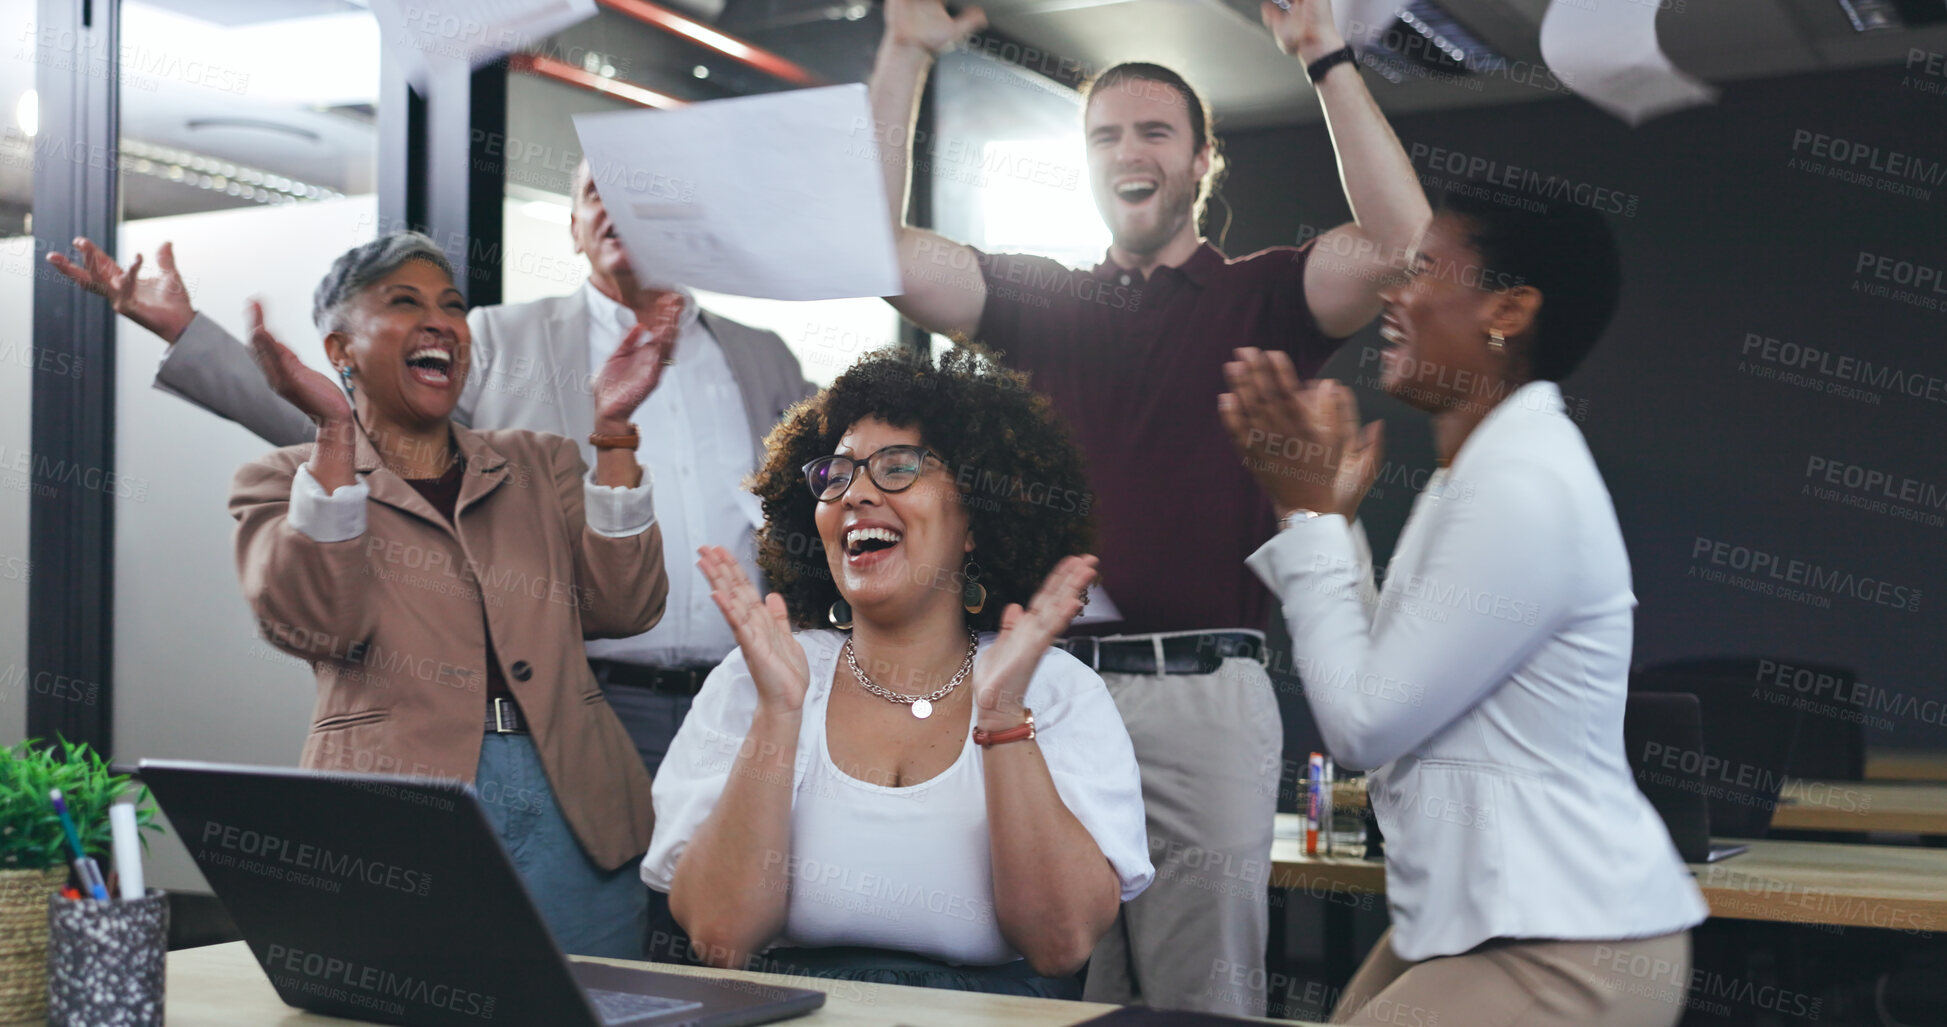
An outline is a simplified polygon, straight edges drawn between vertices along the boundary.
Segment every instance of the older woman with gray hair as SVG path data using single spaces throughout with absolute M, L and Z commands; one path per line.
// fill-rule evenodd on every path
M 319 691 L 302 766 L 470 781 L 558 941 L 570 953 L 628 957 L 642 955 L 647 895 L 633 869 L 652 837 L 651 780 L 589 670 L 582 639 L 638 635 L 660 620 L 667 590 L 661 539 L 630 416 L 658 383 L 676 332 L 674 307 L 636 326 L 594 380 L 597 460 L 592 474 L 568 438 L 522 430 L 472 431 L 450 421 L 468 373 L 471 341 L 463 298 L 442 252 L 424 235 L 397 232 L 344 253 L 316 289 L 313 316 L 339 383 L 305 364 L 268 332 L 255 302 L 248 312 L 252 348 L 271 387 L 317 423 L 316 442 L 276 450 L 238 471 L 230 497 L 242 589 L 270 643 L 312 663 Z

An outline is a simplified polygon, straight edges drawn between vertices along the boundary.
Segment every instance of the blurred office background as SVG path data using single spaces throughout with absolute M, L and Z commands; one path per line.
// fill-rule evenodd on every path
M 866 0 L 603 0 L 601 13 L 473 76 L 468 159 L 432 164 L 411 187 L 397 154 L 430 154 L 388 61 L 373 14 L 356 0 L 96 0 L 93 18 L 119 18 L 119 44 L 91 47 L 29 0 L 0 0 L 0 416 L 0 739 L 62 725 L 110 740 L 112 754 L 293 763 L 314 697 L 310 671 L 261 644 L 236 587 L 224 498 L 233 469 L 266 447 L 249 433 L 148 387 L 164 344 L 130 323 L 114 322 L 106 362 L 52 361 L 35 333 L 35 304 L 59 293 L 34 226 L 36 174 L 114 184 L 115 251 L 125 261 L 170 239 L 199 309 L 236 332 L 246 297 L 263 297 L 272 327 L 308 360 L 324 360 L 308 316 L 311 287 L 340 251 L 457 190 L 471 203 L 459 234 L 474 297 L 516 302 L 575 290 L 586 272 L 568 237 L 568 179 L 579 155 L 572 115 L 674 105 L 867 78 L 883 24 Z M 1947 585 L 1947 285 L 1947 7 L 1939 0 L 1660 0 L 1657 33 L 1675 65 L 1721 89 L 1719 100 L 1631 127 L 1573 94 L 1545 67 L 1536 38 L 1545 0 L 1415 0 L 1365 58 L 1364 75 L 1428 185 L 1515 166 L 1610 211 L 1627 259 L 1624 304 L 1601 349 L 1564 388 L 1612 489 L 1636 571 L 1638 664 L 1725 653 L 1849 667 L 1881 697 L 1864 739 L 1882 760 L 1947 749 L 1943 585 Z M 1250 0 L 994 0 L 989 31 L 938 66 L 923 117 L 934 153 L 915 185 L 914 218 L 983 249 L 1037 251 L 1080 266 L 1100 261 L 1107 239 L 1089 193 L 1075 84 L 1084 73 L 1134 58 L 1180 69 L 1213 106 L 1231 168 L 1211 206 L 1205 232 L 1233 255 L 1301 241 L 1348 218 L 1320 109 L 1298 63 L 1276 51 Z M 34 427 L 32 394 L 112 372 L 112 464 L 99 476 L 89 520 L 60 523 L 52 500 L 32 530 L 110 540 L 91 631 L 29 645 L 29 605 L 78 564 L 35 565 L 29 508 L 63 471 Z M 822 384 L 867 348 L 922 342 L 876 299 L 799 304 L 706 295 L 713 309 L 778 332 Z M 1327 368 L 1359 388 L 1367 417 L 1385 416 L 1395 477 L 1376 492 L 1365 515 L 1382 563 L 1412 502 L 1414 471 L 1433 464 L 1424 419 L 1364 386 L 1380 340 L 1367 328 Z M 114 152 L 75 136 L 73 109 L 37 94 L 50 73 L 113 88 L 116 123 L 83 126 Z M 1728 563 L 1756 554 L 1819 568 L 1818 585 L 1787 596 L 1762 572 Z M 1293 679 L 1284 676 L 1288 768 L 1320 746 Z M 1835 465 L 1919 485 L 1903 497 L 1825 478 Z M 186 852 L 159 845 L 158 884 L 197 887 Z M 1294 927 L 1292 958 L 1310 952 Z

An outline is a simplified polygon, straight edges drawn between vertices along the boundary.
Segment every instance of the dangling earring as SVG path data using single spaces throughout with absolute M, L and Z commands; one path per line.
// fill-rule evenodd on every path
M 1502 332 L 1495 328 L 1490 328 L 1488 333 L 1489 337 L 1488 344 L 1491 350 L 1498 354 L 1504 351 L 1506 339 Z
M 341 383 L 349 398 L 354 392 L 354 386 L 352 380 L 352 371 L 350 367 L 342 364 L 338 369 L 341 379 Z
M 853 614 L 848 602 L 841 597 L 832 604 L 828 611 L 828 619 L 834 628 L 841 630 L 850 630 L 853 626 Z
M 982 571 L 978 563 L 970 560 L 963 569 L 964 581 L 962 596 L 963 608 L 970 614 L 979 614 L 984 607 L 987 596 L 987 589 L 977 581 Z

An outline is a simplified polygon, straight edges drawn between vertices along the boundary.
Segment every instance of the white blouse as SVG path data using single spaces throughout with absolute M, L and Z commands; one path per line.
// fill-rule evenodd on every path
M 1406 961 L 1459 953 L 1493 937 L 1586 940 L 1645 938 L 1681 930 L 1704 920 L 1708 909 L 1626 761 L 1622 733 L 1635 608 L 1628 557 L 1606 487 L 1553 382 L 1531 382 L 1500 402 L 1416 500 L 1378 595 L 1371 594 L 1371 566 L 1359 533 L 1335 515 L 1298 522 L 1258 549 L 1248 563 L 1282 601 L 1309 704 L 1328 748 L 1347 766 L 1371 769 L 1369 800 L 1386 838 L 1387 886 L 1395 952 Z
M 993 965 L 1021 958 L 1002 937 L 995 913 L 981 752 L 968 734 L 958 758 L 945 772 L 913 786 L 893 787 L 852 778 L 832 762 L 826 742 L 826 713 L 844 634 L 811 630 L 794 635 L 806 652 L 810 674 L 795 768 L 791 839 L 785 869 L 790 889 L 786 923 L 778 944 L 807 947 L 854 945 L 909 951 L 959 965 Z M 1023 702 L 1035 713 L 1037 740 L 1060 798 L 1093 838 L 1119 878 L 1123 902 L 1141 893 L 1152 880 L 1138 765 L 1124 724 L 1099 676 L 1063 651 L 1051 649 L 1038 665 Z M 738 649 L 713 671 L 697 697 L 654 781 L 655 831 L 640 874 L 650 887 L 667 893 L 682 853 L 718 800 L 754 716 L 758 695 Z M 985 632 L 978 642 L 984 652 L 996 636 Z

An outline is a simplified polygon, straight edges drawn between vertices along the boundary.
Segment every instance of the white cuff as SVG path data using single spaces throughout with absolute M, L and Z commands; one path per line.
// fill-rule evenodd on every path
M 366 531 L 369 488 L 362 478 L 329 494 L 308 470 L 308 462 L 299 466 L 294 477 L 288 515 L 290 526 L 315 541 L 325 543 L 346 541 L 360 536 Z
M 598 534 L 609 538 L 624 538 L 638 535 L 655 523 L 652 475 L 647 467 L 642 467 L 642 483 L 634 488 L 603 486 L 595 482 L 592 470 L 584 480 L 584 506 L 586 525 Z

